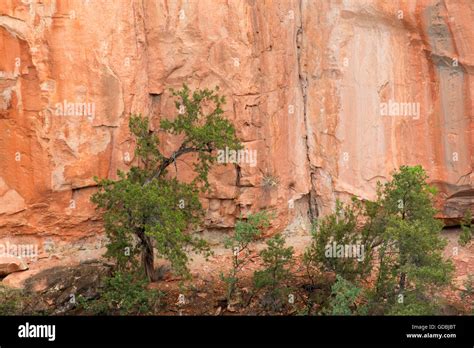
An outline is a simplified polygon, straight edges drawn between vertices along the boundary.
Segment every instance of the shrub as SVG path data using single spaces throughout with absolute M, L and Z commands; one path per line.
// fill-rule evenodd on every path
M 459 244 L 463 246 L 465 246 L 471 241 L 474 229 L 474 227 L 472 224 L 472 214 L 470 210 L 467 210 L 465 213 L 463 218 L 461 222 L 461 233 L 459 239 Z
M 360 218 L 364 213 L 362 203 L 354 199 L 351 205 L 344 205 L 337 200 L 336 205 L 335 212 L 325 217 L 318 222 L 313 222 L 312 235 L 312 243 L 306 250 L 303 259 L 309 273 L 312 273 L 311 269 L 319 271 L 328 271 L 333 272 L 348 280 L 353 280 L 357 277 L 364 277 L 370 270 L 370 264 L 372 257 L 370 250 L 371 231 L 359 228 L 358 223 Z M 345 255 L 346 250 L 353 254 Z M 343 250 L 344 254 L 340 255 Z
M 471 312 L 473 312 L 474 315 L 474 276 L 470 273 L 464 283 L 465 290 L 460 291 L 460 296 L 463 302 L 466 303 Z
M 471 274 L 470 273 L 464 283 L 465 291 L 464 289 L 461 293 L 461 299 L 463 299 L 463 300 L 470 297 L 474 295 L 474 276 Z
M 365 305 L 358 306 L 357 302 L 360 298 L 362 294 L 362 289 L 356 286 L 352 283 L 346 280 L 339 275 L 337 275 L 336 280 L 331 289 L 331 296 L 329 306 L 330 308 L 325 313 L 332 315 L 341 315 L 366 314 L 367 309 Z
M 22 299 L 24 295 L 21 291 L 13 289 L 8 288 L 0 285 L 0 316 L 14 315 L 18 315 L 22 314 L 23 308 L 23 304 Z
M 0 316 L 21 315 L 46 315 L 50 314 L 50 310 L 43 308 L 39 309 L 35 306 L 38 302 L 38 297 L 36 294 L 29 291 L 16 289 L 7 287 L 0 284 Z
M 424 296 L 418 292 L 414 291 L 407 291 L 403 296 L 403 300 L 396 301 L 390 308 L 387 314 L 390 315 L 396 315 L 400 316 L 403 315 L 407 316 L 426 315 L 441 315 L 440 306 L 436 299 L 430 298 Z
M 285 247 L 285 240 L 281 234 L 278 234 L 266 242 L 267 248 L 259 252 L 263 262 L 264 269 L 254 272 L 253 280 L 255 289 L 265 291 L 264 296 L 264 307 L 269 307 L 273 310 L 277 310 L 283 307 L 287 300 L 290 289 L 287 285 L 291 278 L 291 274 L 289 267 L 293 260 L 293 256 L 294 252 L 293 247 Z
M 266 173 L 262 178 L 262 187 L 266 190 L 268 190 L 274 188 L 278 186 L 280 182 L 279 178 L 275 175 L 270 173 Z
M 433 206 L 434 196 L 437 191 L 426 183 L 428 178 L 421 166 L 403 166 L 393 174 L 393 179 L 383 185 L 379 183 L 377 187 L 377 197 L 375 201 L 361 201 L 353 199 L 352 205 L 344 206 L 338 203 L 335 212 L 322 220 L 313 234 L 313 242 L 305 254 L 305 262 L 313 267 L 331 271 L 357 286 L 363 283 L 368 274 L 372 274 L 375 280 L 367 290 L 368 311 L 373 314 L 394 313 L 417 313 L 426 310 L 426 314 L 433 313 L 437 306 L 436 292 L 451 282 L 453 267 L 451 262 L 443 258 L 443 252 L 446 242 L 440 235 L 443 225 L 435 217 L 436 211 Z M 361 244 L 364 248 L 364 260 L 360 263 L 353 259 L 326 257 L 325 250 L 326 244 L 335 242 L 339 244 Z
M 144 277 L 138 277 L 128 273 L 117 272 L 111 277 L 106 279 L 105 286 L 98 299 L 86 299 L 80 295 L 77 300 L 79 308 L 83 309 L 87 313 L 103 315 L 115 314 L 122 315 L 137 315 L 150 314 L 154 313 L 161 304 L 162 293 L 154 290 L 150 290 L 146 288 L 147 282 Z
M 221 278 L 227 285 L 226 297 L 229 303 L 231 302 L 239 286 L 239 274 L 242 269 L 249 261 L 250 252 L 249 249 L 250 244 L 256 240 L 270 224 L 270 216 L 265 210 L 257 213 L 248 215 L 247 219 L 239 218 L 236 224 L 234 235 L 225 241 L 225 247 L 232 250 L 232 266 L 227 275 L 221 272 Z

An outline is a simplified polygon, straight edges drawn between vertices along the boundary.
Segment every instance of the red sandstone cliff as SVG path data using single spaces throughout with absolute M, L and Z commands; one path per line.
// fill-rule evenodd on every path
M 391 171 L 403 164 L 422 164 L 440 190 L 441 217 L 456 218 L 474 205 L 474 115 L 474 3 L 469 0 L 417 0 L 395 1 L 369 0 L 284 0 L 278 1 L 154 0 L 110 1 L 88 0 L 1 0 L 0 13 L 0 238 L 19 236 L 30 240 L 61 239 L 67 242 L 98 234 L 102 227 L 89 198 L 94 191 L 92 176 L 110 177 L 133 162 L 134 145 L 127 128 L 129 113 L 150 114 L 156 127 L 160 118 L 176 113 L 167 88 L 189 84 L 191 88 L 219 86 L 227 98 L 226 115 L 234 123 L 246 148 L 257 151 L 257 165 L 219 166 L 211 173 L 212 190 L 204 199 L 209 230 L 232 227 L 236 216 L 251 209 L 274 208 L 279 212 L 274 225 L 278 229 L 331 211 L 336 199 L 356 195 L 373 198 L 376 180 L 385 180 Z M 164 139 L 165 148 L 173 149 L 173 139 Z M 177 170 L 186 172 L 185 162 Z

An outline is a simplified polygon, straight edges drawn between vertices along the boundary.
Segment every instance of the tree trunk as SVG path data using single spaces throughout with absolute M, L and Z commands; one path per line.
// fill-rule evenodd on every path
M 406 277 L 406 273 L 402 272 L 400 278 L 399 286 L 400 290 L 400 292 L 403 292 L 404 288 L 405 290 Z
M 138 234 L 138 236 L 141 242 L 142 252 L 141 256 L 142 258 L 142 265 L 144 269 L 146 276 L 150 282 L 155 281 L 154 259 L 154 252 L 152 243 L 150 238 L 145 235 L 145 231 L 141 230 Z

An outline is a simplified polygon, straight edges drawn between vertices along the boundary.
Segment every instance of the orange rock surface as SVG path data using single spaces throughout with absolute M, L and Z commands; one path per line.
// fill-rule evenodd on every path
M 89 199 L 94 190 L 93 176 L 115 177 L 117 169 L 126 169 L 134 160 L 134 143 L 127 128 L 130 112 L 149 115 L 155 128 L 161 118 L 177 114 L 168 88 L 187 84 L 192 88 L 218 86 L 227 99 L 225 114 L 234 123 L 245 148 L 257 150 L 257 165 L 217 166 L 211 173 L 212 190 L 202 200 L 207 211 L 206 226 L 210 231 L 231 228 L 238 214 L 267 207 L 276 211 L 275 230 L 331 212 L 337 198 L 346 199 L 352 195 L 373 199 L 377 180 L 384 181 L 401 164 L 421 164 L 428 171 L 431 181 L 440 188 L 440 218 L 455 219 L 474 206 L 474 103 L 474 3 L 469 0 L 384 1 L 380 0 L 282 0 L 278 1 L 166 0 L 101 1 L 97 0 L 3 0 L 0 5 L 0 237 L 39 243 L 51 239 L 77 245 L 78 241 L 101 234 L 102 224 Z M 172 151 L 177 142 L 167 138 L 163 140 L 164 151 Z M 179 163 L 178 171 L 186 176 L 186 163 Z

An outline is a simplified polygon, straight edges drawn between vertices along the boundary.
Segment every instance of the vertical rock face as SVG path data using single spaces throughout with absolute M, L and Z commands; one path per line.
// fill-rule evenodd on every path
M 256 162 L 216 167 L 211 174 L 212 190 L 202 199 L 207 210 L 206 225 L 210 230 L 231 228 L 239 214 L 263 208 L 276 209 L 275 229 L 283 229 L 299 216 L 310 219 L 331 212 L 337 198 L 346 199 L 351 195 L 374 198 L 376 180 L 385 181 L 393 170 L 403 164 L 422 164 L 440 190 L 440 217 L 455 218 L 474 205 L 473 142 L 474 4 L 467 0 L 434 0 L 389 2 L 380 0 L 338 1 L 334 0 L 230 1 L 200 0 L 186 1 L 101 1 L 7 0 L 0 5 L 0 238 L 16 236 L 37 241 L 52 238 L 73 241 L 101 233 L 101 223 L 88 199 L 95 190 L 93 176 L 115 177 L 117 169 L 126 169 L 134 160 L 134 143 L 128 131 L 129 113 L 149 114 L 156 129 L 161 119 L 177 113 L 168 88 L 187 84 L 192 88 L 218 86 L 227 99 L 225 114 L 233 122 L 246 148 L 257 152 Z M 172 151 L 177 143 L 171 138 L 163 138 L 163 151 Z M 186 175 L 186 163 L 179 163 L 177 175 Z
M 472 86 L 474 33 L 469 23 L 474 17 L 474 4 L 467 1 L 432 1 L 415 2 L 351 1 L 344 2 L 307 1 L 302 10 L 305 33 L 303 58 L 308 87 L 308 128 L 310 143 L 310 159 L 317 177 L 313 181 L 318 197 L 319 206 L 322 211 L 329 211 L 334 201 L 331 196 L 350 194 L 373 197 L 376 181 L 389 177 L 391 171 L 403 164 L 422 164 L 427 170 L 432 181 L 442 191 L 440 206 L 443 217 L 456 217 L 473 205 L 473 139 Z

